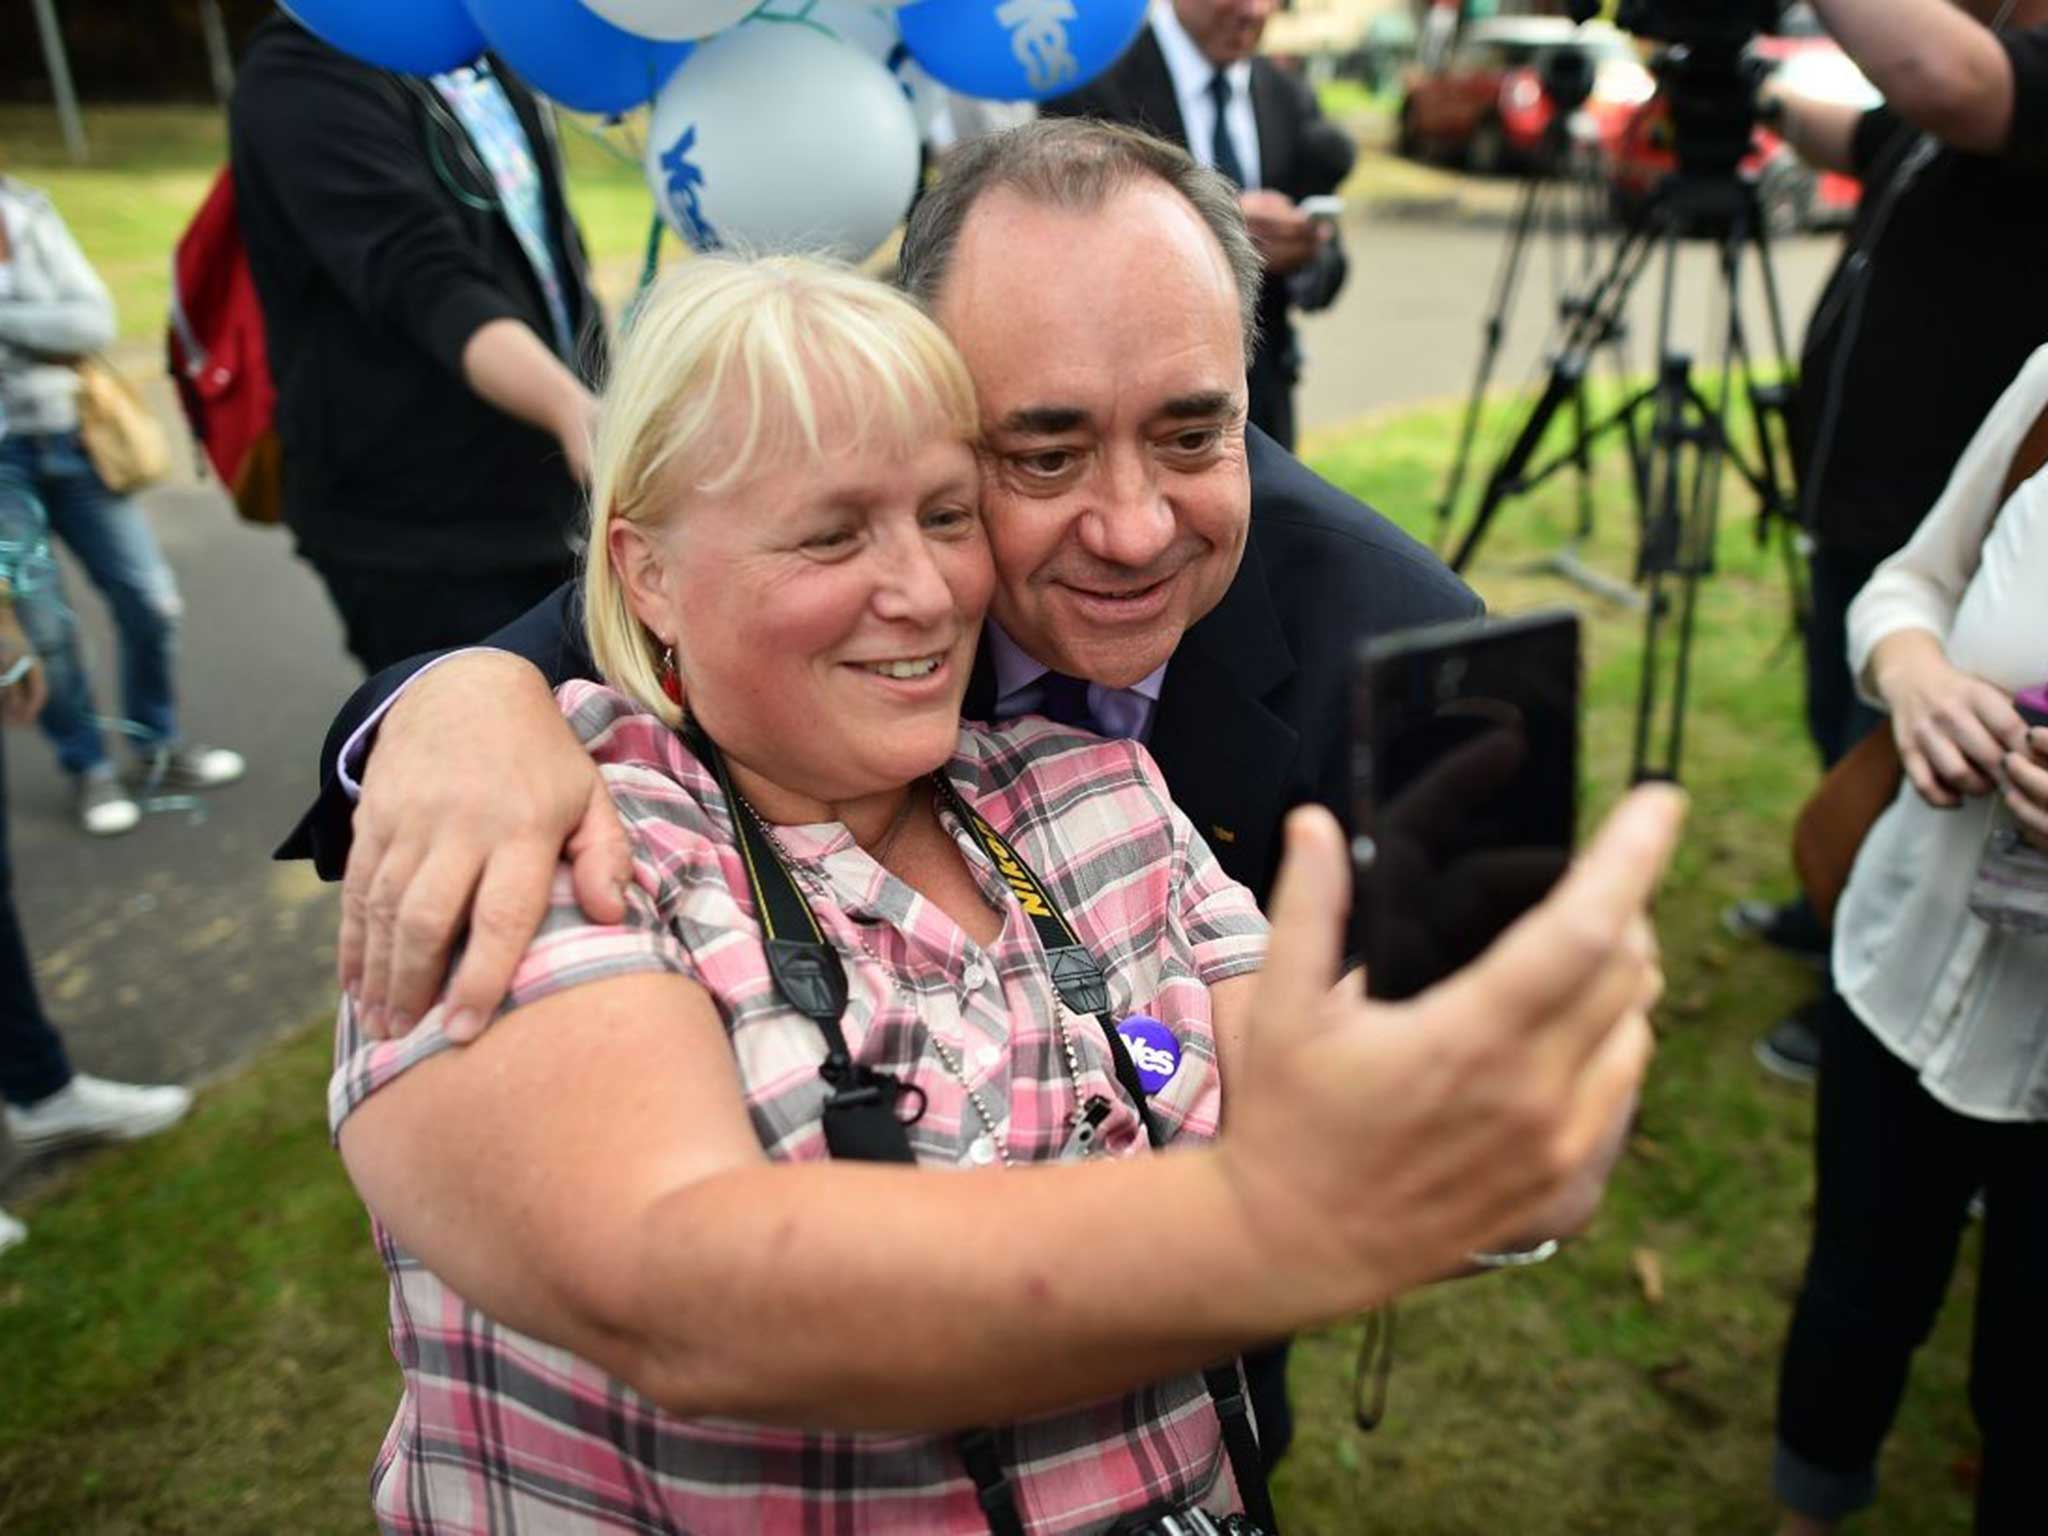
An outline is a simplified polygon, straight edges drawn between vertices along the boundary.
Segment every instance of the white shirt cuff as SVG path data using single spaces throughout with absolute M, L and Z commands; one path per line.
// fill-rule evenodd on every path
M 336 778 L 342 791 L 351 802 L 359 801 L 361 792 L 359 780 L 362 766 L 368 755 L 370 740 L 384 717 L 399 699 L 432 671 L 444 663 L 462 656 L 492 653 L 495 647 L 473 646 L 451 651 L 430 661 L 416 671 L 374 710 L 344 743 L 336 763 Z

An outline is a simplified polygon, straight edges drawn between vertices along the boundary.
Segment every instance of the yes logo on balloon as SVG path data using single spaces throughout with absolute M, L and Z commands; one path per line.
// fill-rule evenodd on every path
M 699 191 L 704 181 L 703 172 L 688 157 L 696 142 L 696 125 L 690 124 L 672 147 L 660 154 L 659 163 L 665 177 L 665 210 L 670 220 L 693 248 L 702 251 L 718 249 L 722 243 L 715 229 L 704 215 L 700 204 Z
M 1023 66 L 1033 93 L 1049 93 L 1078 75 L 1078 64 L 1069 47 L 1065 23 L 1072 21 L 1077 13 L 1072 0 L 1006 0 L 994 10 L 997 22 L 1010 33 L 1011 46 L 1018 63 Z

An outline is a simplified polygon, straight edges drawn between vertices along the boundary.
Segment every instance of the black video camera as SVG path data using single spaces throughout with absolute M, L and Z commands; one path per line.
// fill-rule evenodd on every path
M 1770 31 L 1779 23 L 1785 0 L 1621 0 L 1615 24 L 1639 37 L 1695 49 L 1736 54 L 1758 33 Z M 1578 3 L 1574 12 L 1583 7 L 1589 15 L 1598 7 Z
M 1651 64 L 1668 97 L 1679 170 L 1695 180 L 1727 182 L 1749 150 L 1756 119 L 1757 74 L 1745 61 L 1745 48 L 1758 33 L 1773 30 L 1780 22 L 1785 0 L 1621 0 L 1615 22 L 1624 30 L 1662 45 Z M 1571 14 L 1582 22 L 1598 11 L 1598 0 L 1571 0 Z

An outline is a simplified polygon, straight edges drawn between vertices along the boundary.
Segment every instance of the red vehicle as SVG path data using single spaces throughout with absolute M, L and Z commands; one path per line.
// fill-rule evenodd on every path
M 1468 23 L 1443 58 L 1410 71 L 1399 119 L 1398 149 L 1403 155 L 1460 160 L 1474 172 L 1489 174 L 1536 165 L 1557 111 L 1543 82 L 1552 55 L 1568 51 L 1584 55 L 1592 68 L 1593 85 L 1574 134 L 1611 148 L 1655 91 L 1655 83 L 1626 35 L 1598 23 L 1579 28 L 1562 17 L 1515 17 Z
M 1774 235 L 1847 224 L 1860 200 L 1860 184 L 1851 176 L 1812 170 L 1779 135 L 1759 124 L 1739 171 L 1756 181 L 1767 227 Z M 1789 8 L 1780 34 L 1756 38 L 1749 47 L 1754 55 L 1777 62 L 1779 77 L 1794 94 L 1866 108 L 1878 105 L 1882 98 L 1854 63 L 1822 29 L 1807 6 Z M 1629 219 L 1677 163 L 1668 106 L 1660 92 L 1634 112 L 1608 153 L 1610 183 L 1617 215 Z

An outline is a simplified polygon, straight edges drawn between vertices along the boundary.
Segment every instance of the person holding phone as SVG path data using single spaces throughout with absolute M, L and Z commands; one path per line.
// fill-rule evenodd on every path
M 403 1040 L 375 1040 L 344 1004 L 329 1105 L 342 1155 L 377 1224 L 406 1389 L 371 1482 L 387 1530 L 576 1522 L 582 1529 L 1165 1534 L 1194 1508 L 1274 1530 L 1232 1356 L 1247 1344 L 1378 1303 L 1536 1225 L 1572 1228 L 1588 1217 L 1652 1045 L 1646 1014 L 1661 984 L 1643 908 L 1676 839 L 1682 802 L 1668 789 L 1632 796 L 1573 876 L 1572 898 L 1539 908 L 1458 980 L 1395 1007 L 1338 983 L 1347 881 L 1336 821 L 1315 808 L 1292 817 L 1270 925 L 1171 801 L 1146 750 L 1034 715 L 989 728 L 959 718 L 995 570 L 980 508 L 979 411 L 960 355 L 909 299 L 853 272 L 808 260 L 700 257 L 650 293 L 622 350 L 596 445 L 584 625 L 606 685 L 568 683 L 558 699 L 630 827 L 636 862 L 622 922 L 591 923 L 564 879 L 519 966 L 505 1016 L 459 1047 L 440 1007 Z M 1425 1219 L 1397 1232 L 1382 1221 L 1393 1161 L 1425 1196 Z
M 2048 932 L 2004 921 L 1999 899 L 1980 890 L 1989 827 L 2006 817 L 2048 870 L 2048 728 L 2029 724 L 2014 699 L 2048 677 L 2048 475 L 2035 473 L 2000 506 L 1999 490 L 2020 445 L 2048 406 L 2048 348 L 2038 349 L 1966 447 L 1943 493 L 1902 551 L 1879 565 L 1848 613 L 1848 651 L 1863 697 L 1888 713 L 1907 779 L 1862 846 L 1835 915 L 1833 967 L 1839 990 L 1824 1010 L 1815 1140 L 1818 1181 L 1814 1240 L 1780 1370 L 1774 1488 L 1784 1509 L 1781 1536 L 1818 1536 L 1875 1498 L 1877 1454 L 1901 1399 L 1911 1355 L 1932 1327 L 1952 1274 L 1971 1198 L 1981 1190 L 1986 1208 L 1969 1397 L 1984 1441 L 1975 1530 L 1982 1536 L 2015 1536 L 2040 1530 L 2041 1384 L 2048 1371 L 2048 1124 Z
M 1037 711 L 1144 744 L 1227 873 L 1265 899 L 1276 879 L 1285 813 L 1304 801 L 1349 808 L 1352 750 L 1347 706 L 1356 644 L 1366 636 L 1478 613 L 1480 602 L 1434 555 L 1378 514 L 1315 475 L 1248 420 L 1246 361 L 1258 328 L 1262 265 L 1236 189 L 1174 146 L 1116 125 L 1054 117 L 960 147 L 907 221 L 897 282 L 930 310 L 965 356 L 978 393 L 996 593 L 964 707 L 968 718 L 998 721 Z M 365 1004 L 371 1030 L 410 1028 L 436 994 L 453 934 L 467 922 L 470 942 L 451 986 L 460 1013 L 489 1018 L 532 931 L 560 850 L 573 845 L 578 887 L 593 917 L 616 916 L 622 834 L 587 753 L 563 727 L 548 686 L 594 673 L 567 590 L 490 641 L 499 651 L 414 660 L 361 688 L 328 734 L 319 799 L 283 851 L 343 874 L 342 980 Z M 1278 1364 L 1255 1367 L 1253 1387 L 1269 1450 L 1286 1445 L 1288 1407 Z
M 1335 301 L 1349 271 L 1330 196 L 1350 172 L 1357 152 L 1347 137 L 1323 116 L 1308 85 L 1256 50 L 1279 0 L 1155 0 L 1144 28 L 1118 62 L 1084 87 L 1041 104 L 1043 115 L 1086 117 L 1138 127 L 1185 147 L 1197 160 L 1236 184 L 1247 225 L 1266 265 L 1259 297 L 1259 338 L 1248 368 L 1250 421 L 1291 451 L 1297 437 L 1293 394 L 1304 364 L 1290 312 L 1322 310 Z

